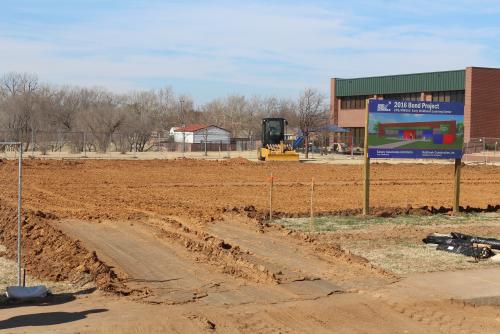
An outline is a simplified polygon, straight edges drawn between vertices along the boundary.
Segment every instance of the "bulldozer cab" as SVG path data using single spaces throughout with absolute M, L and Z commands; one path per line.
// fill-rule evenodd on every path
M 287 124 L 286 120 L 282 118 L 264 118 L 262 121 L 262 146 L 257 151 L 258 159 L 262 161 L 299 161 L 299 155 L 293 148 L 291 145 L 285 143 L 285 128 Z
M 285 119 L 281 118 L 264 118 L 262 121 L 262 144 L 265 148 L 266 145 L 275 145 L 279 144 L 285 140 L 285 127 L 287 123 Z

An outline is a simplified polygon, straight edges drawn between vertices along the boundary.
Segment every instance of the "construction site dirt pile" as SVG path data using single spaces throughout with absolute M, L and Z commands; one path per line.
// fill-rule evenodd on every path
M 27 271 L 29 275 L 42 279 L 57 281 L 69 281 L 77 285 L 84 285 L 88 283 L 93 283 L 102 290 L 109 291 L 118 291 L 125 294 L 129 293 L 119 281 L 117 276 L 110 267 L 99 260 L 94 252 L 89 252 L 77 241 L 71 239 L 60 231 L 54 228 L 47 222 L 55 216 L 39 211 L 37 212 L 24 212 L 22 219 L 22 265 Z M 6 256 L 14 260 L 17 255 L 17 210 L 0 202 L 0 243 L 6 247 Z

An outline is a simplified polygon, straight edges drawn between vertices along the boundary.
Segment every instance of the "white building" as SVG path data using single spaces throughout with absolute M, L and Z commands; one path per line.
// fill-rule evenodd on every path
M 226 144 L 230 143 L 230 132 L 222 128 L 213 125 L 191 124 L 184 127 L 171 128 L 170 132 L 173 136 L 176 143 L 198 144 L 201 143 L 221 143 Z

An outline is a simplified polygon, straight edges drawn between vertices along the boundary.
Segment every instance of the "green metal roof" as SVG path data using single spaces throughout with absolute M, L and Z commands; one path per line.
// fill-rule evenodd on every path
M 337 96 L 351 96 L 376 94 L 407 93 L 459 90 L 465 90 L 465 70 L 456 70 L 454 71 L 433 72 L 425 73 L 409 74 L 347 79 L 336 79 L 335 90 Z

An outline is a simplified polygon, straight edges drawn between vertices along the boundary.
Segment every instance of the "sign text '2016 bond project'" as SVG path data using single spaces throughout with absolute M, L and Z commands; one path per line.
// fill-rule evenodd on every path
M 396 158 L 461 159 L 462 153 L 464 130 L 464 103 L 443 102 L 410 101 L 374 100 L 370 100 L 368 110 L 369 114 L 368 129 L 368 158 Z

